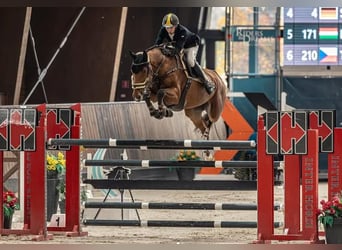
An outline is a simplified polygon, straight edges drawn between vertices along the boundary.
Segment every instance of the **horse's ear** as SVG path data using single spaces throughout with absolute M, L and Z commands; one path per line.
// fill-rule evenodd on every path
M 148 61 L 148 56 L 146 51 L 143 51 L 143 61 L 146 62 Z
M 136 54 L 130 50 L 129 51 L 130 55 L 134 60 L 136 58 Z

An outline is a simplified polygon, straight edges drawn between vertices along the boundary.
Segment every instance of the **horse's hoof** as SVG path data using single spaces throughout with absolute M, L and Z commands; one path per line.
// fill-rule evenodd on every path
M 208 150 L 206 150 L 202 152 L 203 158 L 203 159 L 208 161 L 213 160 L 214 160 L 213 154 Z
M 169 109 L 167 109 L 165 113 L 166 113 L 165 116 L 168 117 L 172 117 L 173 115 L 173 111 Z
M 154 110 L 155 111 L 150 111 L 150 116 L 155 117 L 158 113 Z
M 209 134 L 210 132 L 208 128 L 206 128 L 206 130 L 202 133 L 202 137 L 204 140 L 208 140 L 209 138 Z
M 162 119 L 163 117 L 159 111 L 155 110 L 150 112 L 150 116 L 151 116 L 157 119 Z
M 160 111 L 156 111 L 154 115 L 155 118 L 158 119 L 162 119 L 164 116 L 162 112 Z

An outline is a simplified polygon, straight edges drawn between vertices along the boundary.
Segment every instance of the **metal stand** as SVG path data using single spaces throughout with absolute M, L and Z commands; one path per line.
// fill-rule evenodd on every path
M 112 168 L 111 169 L 111 170 L 106 173 L 108 179 L 119 180 L 129 180 L 129 176 L 131 173 L 131 169 L 120 166 Z M 124 201 L 124 189 L 119 189 L 120 195 L 120 200 L 122 204 Z M 107 199 L 111 190 L 112 189 L 109 189 L 106 194 L 102 202 L 105 202 Z M 131 189 L 128 189 L 130 196 L 132 202 L 135 203 L 134 198 L 132 194 Z M 94 221 L 97 218 L 101 210 L 101 208 L 100 207 L 94 217 Z M 121 208 L 121 220 L 124 220 L 123 209 L 125 208 Z M 140 217 L 139 213 L 137 209 L 135 209 L 136 214 L 139 221 L 140 221 Z

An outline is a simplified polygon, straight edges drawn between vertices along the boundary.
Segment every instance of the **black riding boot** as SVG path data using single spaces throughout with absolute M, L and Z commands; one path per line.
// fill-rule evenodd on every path
M 196 76 L 202 80 L 204 88 L 205 88 L 208 93 L 209 94 L 210 94 L 215 90 L 215 86 L 209 81 L 208 80 L 205 75 L 203 71 L 201 66 L 196 62 L 194 67 L 191 68 L 192 70 L 196 75 Z

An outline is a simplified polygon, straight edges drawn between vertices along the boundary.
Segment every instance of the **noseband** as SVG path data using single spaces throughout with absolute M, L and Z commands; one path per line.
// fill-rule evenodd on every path
M 133 74 L 131 77 L 132 87 L 133 90 L 140 89 L 144 89 L 147 84 L 148 80 L 149 80 L 148 78 L 148 74 L 147 72 L 147 76 L 143 82 L 134 82 L 133 78 Z M 146 65 L 149 72 L 150 68 L 148 67 L 149 63 L 149 58 L 147 62 L 138 63 L 134 63 L 133 62 L 132 67 L 137 66 L 142 66 L 145 67 Z
M 144 89 L 147 84 L 148 80 L 149 80 L 147 76 L 143 82 L 134 82 L 133 77 L 134 76 L 131 76 L 132 88 L 133 90 L 140 89 Z

